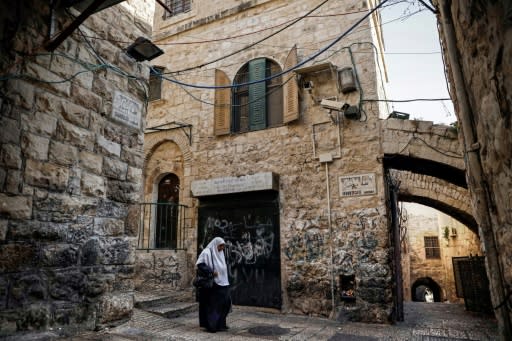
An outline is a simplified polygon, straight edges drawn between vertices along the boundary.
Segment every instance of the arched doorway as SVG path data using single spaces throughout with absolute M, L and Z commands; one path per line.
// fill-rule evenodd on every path
M 412 301 L 433 303 L 431 302 L 441 302 L 441 289 L 439 285 L 432 279 L 428 277 L 423 277 L 425 278 L 420 278 L 416 280 L 412 286 L 411 295 L 413 296 L 411 297 Z
M 171 173 L 162 178 L 158 185 L 157 212 L 155 244 L 156 248 L 177 248 L 177 236 L 179 204 L 179 193 L 180 183 L 179 179 L 176 175 Z

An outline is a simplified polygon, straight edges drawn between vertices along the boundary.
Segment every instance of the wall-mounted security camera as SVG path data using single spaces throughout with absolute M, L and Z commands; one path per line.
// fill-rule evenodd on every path
M 348 104 L 344 102 L 335 101 L 333 100 L 323 99 L 320 104 L 323 108 L 331 110 L 340 111 L 342 111 L 349 107 L 349 104 Z

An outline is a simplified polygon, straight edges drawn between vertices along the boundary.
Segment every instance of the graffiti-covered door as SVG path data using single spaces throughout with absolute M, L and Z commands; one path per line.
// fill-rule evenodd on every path
M 220 236 L 226 241 L 225 253 L 227 262 L 231 287 L 232 304 L 241 305 L 280 308 L 282 303 L 281 294 L 279 234 L 279 209 L 277 192 L 270 192 L 248 193 L 233 195 L 224 195 L 200 199 L 198 229 L 198 253 L 206 246 L 213 237 Z

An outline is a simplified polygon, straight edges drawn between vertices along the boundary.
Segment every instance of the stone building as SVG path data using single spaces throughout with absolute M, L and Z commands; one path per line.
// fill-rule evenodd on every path
M 165 54 L 153 61 L 152 100 L 149 105 L 145 142 L 144 193 L 145 197 L 139 241 L 137 289 L 190 288 L 197 253 L 215 234 L 225 237 L 234 304 L 275 308 L 287 312 L 347 318 L 361 321 L 386 322 L 392 319 L 392 272 L 379 117 L 388 115 L 386 105 L 371 101 L 384 97 L 385 66 L 381 58 L 382 44 L 379 14 L 370 12 L 376 1 L 294 2 L 281 0 L 178 1 L 171 14 L 156 8 L 152 40 L 165 50 Z M 325 47 L 325 51 L 314 58 L 309 57 Z M 170 223 L 164 223 L 165 217 L 173 217 Z M 181 83 L 207 86 L 190 87 Z
M 510 303 L 512 280 L 512 247 L 512 213 L 511 208 L 512 166 L 510 159 L 512 144 L 512 135 L 510 131 L 512 104 L 512 6 L 510 1 L 457 1 L 437 0 L 433 2 L 439 10 L 440 33 L 449 77 L 452 97 L 454 101 L 466 158 L 468 183 L 474 215 L 479 227 L 479 232 L 485 253 L 492 299 L 503 340 L 510 340 L 512 336 L 512 314 Z
M 86 329 L 91 330 L 123 321 L 131 316 L 133 305 L 133 278 L 137 229 L 131 218 L 140 200 L 143 159 L 143 124 L 149 68 L 129 57 L 123 50 L 139 36 L 149 37 L 154 8 L 153 1 L 131 0 L 93 14 L 55 49 L 47 50 L 49 38 L 55 38 L 71 24 L 79 14 L 76 10 L 59 7 L 51 11 L 48 4 L 65 2 L 35 1 L 1 2 L 0 7 L 0 226 L 0 337 L 32 331 L 60 330 L 66 333 Z
M 430 299 L 436 302 L 452 302 L 463 303 L 462 294 L 458 293 L 453 268 L 452 257 L 465 257 L 481 255 L 480 244 L 477 234 L 461 223 L 443 213 L 422 205 L 407 203 L 403 203 L 402 208 L 407 216 L 405 225 L 406 231 L 402 253 L 402 263 L 404 298 L 408 301 L 424 301 L 425 290 L 431 295 Z

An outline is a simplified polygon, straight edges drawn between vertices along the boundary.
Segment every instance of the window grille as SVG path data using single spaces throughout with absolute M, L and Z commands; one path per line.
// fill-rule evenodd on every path
M 191 9 L 191 0 L 165 0 L 165 5 L 173 12 L 169 13 L 170 12 L 165 9 L 164 10 L 163 18 L 164 20 L 177 15 L 181 13 L 185 13 L 190 11 Z
M 438 237 L 429 237 L 425 236 L 424 239 L 425 253 L 426 259 L 440 259 L 440 250 L 439 241 Z

